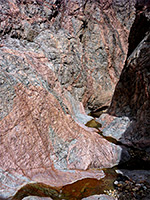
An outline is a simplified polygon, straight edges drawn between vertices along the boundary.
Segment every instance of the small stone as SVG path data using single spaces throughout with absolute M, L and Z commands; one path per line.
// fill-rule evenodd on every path
M 0 84 L 1 86 L 4 82 L 4 79 L 0 79 Z
M 143 186 L 141 184 L 136 184 L 135 186 L 139 187 Z
M 114 181 L 114 185 L 118 185 L 119 182 L 118 181 Z
M 118 187 L 123 187 L 123 184 L 120 184 L 119 182 Z
M 142 189 L 147 190 L 147 187 L 145 186 L 142 187 L 144 188 Z
M 136 191 L 140 188 L 136 187 L 132 189 L 132 191 Z
M 128 186 L 127 184 L 126 189 L 129 190 L 130 188 L 129 184 Z

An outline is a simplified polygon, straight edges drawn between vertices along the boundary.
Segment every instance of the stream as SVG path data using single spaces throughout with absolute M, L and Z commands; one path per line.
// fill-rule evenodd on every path
M 41 183 L 38 183 L 28 184 L 21 188 L 16 194 L 13 198 L 12 200 L 20 200 L 27 196 L 33 196 L 50 197 L 55 200 L 63 199 L 70 200 L 82 199 L 82 198 L 90 196 L 96 194 L 105 194 L 109 191 L 113 191 L 114 190 L 114 186 L 113 182 L 115 181 L 118 176 L 118 175 L 115 171 L 115 169 L 104 169 L 104 171 L 106 175 L 103 179 L 100 180 L 88 178 L 80 180 L 74 183 L 70 184 L 67 185 L 60 188 L 56 188 L 45 185 Z
M 119 164 L 119 165 L 109 169 L 101 169 L 105 172 L 105 177 L 100 180 L 89 178 L 83 179 L 68 185 L 57 188 L 46 185 L 42 183 L 34 183 L 28 184 L 22 187 L 11 200 L 20 200 L 27 196 L 31 196 L 50 197 L 55 200 L 62 200 L 60 199 L 69 200 L 78 200 L 94 195 L 105 194 L 120 200 L 143 199 L 146 195 L 150 193 L 150 188 L 145 191 L 144 188 L 148 188 L 147 183 L 142 185 L 138 184 L 129 177 L 119 172 L 119 169 L 134 170 L 150 170 L 150 161 L 144 161 L 144 158 L 149 155 L 143 150 L 141 150 L 131 147 L 127 147 L 129 151 L 130 158 L 127 162 Z M 119 145 L 124 145 L 119 142 L 113 138 L 104 136 L 102 132 L 99 129 L 102 125 L 93 119 L 86 123 L 86 126 L 96 128 L 98 134 L 99 134 L 105 139 L 114 144 Z

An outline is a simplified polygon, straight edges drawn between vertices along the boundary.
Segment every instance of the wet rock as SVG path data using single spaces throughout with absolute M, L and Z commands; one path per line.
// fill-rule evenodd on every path
M 111 197 L 107 195 L 95 195 L 85 198 L 82 199 L 84 200 L 115 200 L 116 198 Z
M 34 196 L 31 196 L 23 198 L 23 200 L 53 200 L 49 197 L 38 197 Z
M 149 180 L 150 175 L 150 171 L 148 170 L 134 170 L 130 171 L 130 170 L 121 169 L 118 171 L 123 172 L 121 173 L 137 183 L 138 184 L 146 183 L 150 185 L 150 178 Z M 141 185 L 136 185 L 139 186 Z
M 121 170 L 117 170 L 117 174 L 118 173 L 122 175 L 118 178 L 118 180 L 114 182 L 115 188 L 117 192 L 118 198 L 119 199 L 146 199 L 144 200 L 149 199 L 150 195 L 150 188 L 149 175 L 149 171 L 145 170 L 135 170 L 129 171 L 131 170 L 119 169 Z
M 85 124 L 88 128 L 89 127 L 97 128 L 97 129 L 101 127 L 102 125 L 93 119 L 89 121 Z

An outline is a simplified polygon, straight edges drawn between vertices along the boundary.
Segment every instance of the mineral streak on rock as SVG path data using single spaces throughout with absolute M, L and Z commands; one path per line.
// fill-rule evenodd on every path
M 30 1 L 26 0 L 12 1 L 6 0 L 8 1 L 1 1 L 1 11 L 0 15 L 1 21 L 1 28 L 0 33 L 2 38 L 9 36 L 8 41 L 2 39 L 1 43 L 8 43 L 13 37 L 13 42 L 17 43 L 22 40 L 22 43 L 15 48 L 26 46 L 31 51 L 39 53 L 43 53 L 48 60 L 50 67 L 61 84 L 63 89 L 65 88 L 78 100 L 82 101 L 85 107 L 96 108 L 110 102 L 113 91 L 123 67 L 127 52 L 128 40 L 129 31 L 135 16 L 134 2 L 122 1 L 111 1 L 106 0 L 105 2 L 97 1 L 75 1 L 71 0 L 67 1 L 41 1 L 34 0 Z
M 100 171 L 81 171 L 91 168 L 96 168 L 111 167 L 119 162 L 119 157 L 122 149 L 106 141 L 94 132 L 84 130 L 84 129 L 77 125 L 70 115 L 65 113 L 56 97 L 41 87 L 30 86 L 26 87 L 21 84 L 16 85 L 15 92 L 16 96 L 14 100 L 14 105 L 12 110 L 1 122 L 1 156 L 0 165 L 3 170 L 7 171 L 11 174 L 17 173 L 17 178 L 20 182 L 19 174 L 22 175 L 30 180 L 41 182 L 51 185 L 59 186 L 79 179 L 88 177 L 101 179 L 105 175 Z M 4 181 L 1 195 L 5 194 L 5 183 Z M 15 191 L 20 186 L 19 182 L 18 185 L 14 187 Z M 67 172 L 66 170 L 72 170 Z M 8 181 L 8 187 L 10 186 Z M 11 191 L 13 195 L 14 191 Z

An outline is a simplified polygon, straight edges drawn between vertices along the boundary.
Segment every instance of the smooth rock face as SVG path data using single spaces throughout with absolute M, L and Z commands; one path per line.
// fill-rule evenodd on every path
M 131 123 L 130 119 L 127 117 L 118 117 L 112 116 L 108 114 L 102 114 L 99 119 L 96 120 L 102 124 L 102 126 L 101 130 L 103 131 L 103 135 L 107 137 L 111 137 L 117 140 L 118 141 L 123 137 L 125 132 L 130 125 Z
M 100 179 L 106 176 L 102 170 L 94 170 L 90 168 L 109 168 L 117 165 L 120 160 L 122 148 L 112 144 L 99 135 L 95 129 L 85 127 L 83 123 L 86 123 L 89 117 L 85 113 L 83 106 L 87 109 L 93 109 L 105 105 L 109 105 L 115 86 L 118 80 L 126 58 L 127 52 L 129 32 L 135 17 L 135 2 L 121 1 L 107 1 L 103 4 L 96 1 L 75 1 L 71 0 L 67 1 L 21 0 L 7 0 L 5 1 L 0 1 L 0 17 L 1 21 L 0 30 L 0 121 L 0 165 L 1 169 L 0 173 L 1 179 L 0 198 L 6 199 L 12 196 L 24 185 L 35 182 L 41 182 L 50 186 L 61 186 L 85 178 L 93 178 Z

